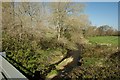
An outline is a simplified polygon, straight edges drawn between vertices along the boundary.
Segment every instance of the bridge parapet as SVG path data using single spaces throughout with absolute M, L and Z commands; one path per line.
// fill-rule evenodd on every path
M 11 80 L 15 80 L 13 79 L 17 80 L 15 79 L 20 80 L 29 80 L 20 72 L 11 64 L 5 59 L 6 55 L 4 52 L 0 52 L 0 73 L 1 71 L 0 75 L 1 73 L 0 77 L 1 79 L 6 80 L 6 79 Z

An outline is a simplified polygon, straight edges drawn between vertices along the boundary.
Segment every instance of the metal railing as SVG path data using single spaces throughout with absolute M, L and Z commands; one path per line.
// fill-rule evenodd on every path
M 1 52 L 0 53 L 0 70 L 1 68 L 0 72 L 1 76 L 0 78 L 3 80 L 29 80 L 20 72 L 11 64 L 4 58 L 6 57 L 5 53 Z

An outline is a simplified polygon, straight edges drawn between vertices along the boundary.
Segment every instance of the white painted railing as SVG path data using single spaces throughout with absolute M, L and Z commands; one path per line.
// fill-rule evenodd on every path
M 10 80 L 14 79 L 19 80 L 29 80 L 21 73 L 11 64 L 3 57 L 6 57 L 5 53 L 1 53 L 0 51 L 0 70 L 1 68 L 0 73 L 1 71 L 0 75 L 1 74 L 0 78 L 5 78 L 9 79 Z M 6 79 L 4 79 L 4 80 L 5 80 Z

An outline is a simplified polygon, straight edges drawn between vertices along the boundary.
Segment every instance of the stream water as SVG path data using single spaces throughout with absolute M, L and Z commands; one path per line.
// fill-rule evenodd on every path
M 61 62 L 65 59 L 70 57 L 74 58 L 73 59 L 71 62 L 64 66 L 64 69 L 60 70 L 57 76 L 56 76 L 51 80 L 56 80 L 57 78 L 57 80 L 61 78 L 61 77 L 65 77 L 65 74 L 70 73 L 68 72 L 72 71 L 72 69 L 76 67 L 81 65 L 80 59 L 81 59 L 80 53 L 81 55 L 81 47 L 78 47 L 78 50 L 70 51 L 68 51 L 66 58 L 64 58 Z

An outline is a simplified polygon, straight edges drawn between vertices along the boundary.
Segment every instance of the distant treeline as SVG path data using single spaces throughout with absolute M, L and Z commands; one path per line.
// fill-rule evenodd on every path
M 90 36 L 116 36 L 120 35 L 120 31 L 117 30 L 112 27 L 111 27 L 108 25 L 103 25 L 99 27 L 94 26 L 90 26 L 83 30 L 83 33 L 85 37 Z

